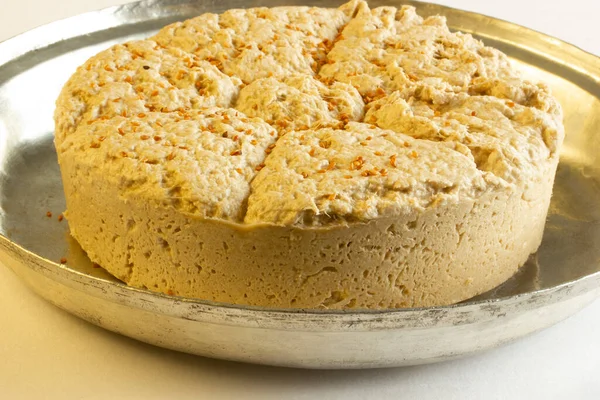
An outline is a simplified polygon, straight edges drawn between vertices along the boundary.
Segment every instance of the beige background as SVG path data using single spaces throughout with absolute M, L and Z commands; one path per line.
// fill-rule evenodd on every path
M 24 287 L 8 269 L 0 266 L 0 399 L 187 399 L 195 398 L 218 399 L 509 399 L 600 399 L 600 300 L 559 325 L 511 345 L 467 359 L 434 365 L 397 369 L 362 371 L 304 371 L 252 366 L 190 356 L 156 348 L 107 332 L 77 319 L 43 301 Z M 595 54 L 600 54 L 600 2 L 593 0 L 552 1 L 548 0 L 506 0 L 500 1 L 444 0 L 435 2 L 475 11 L 516 22 L 571 42 Z M 41 24 L 78 13 L 126 2 L 121 0 L 16 0 L 0 0 L 0 41 Z

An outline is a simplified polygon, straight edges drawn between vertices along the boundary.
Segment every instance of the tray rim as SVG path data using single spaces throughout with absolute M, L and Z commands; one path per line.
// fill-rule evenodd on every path
M 561 291 L 569 292 L 577 287 L 581 289 L 581 294 L 600 287 L 600 271 L 550 287 L 520 294 L 489 299 L 463 302 L 446 306 L 380 309 L 352 309 L 348 310 L 271 308 L 216 302 L 207 300 L 169 295 L 128 286 L 126 284 L 92 276 L 45 258 L 19 245 L 0 232 L 0 247 L 18 257 L 29 260 L 27 267 L 54 280 L 69 280 L 67 274 L 81 279 L 80 285 L 101 287 L 104 293 L 109 289 L 177 305 L 196 306 L 201 318 L 208 309 L 240 312 L 239 317 L 246 318 L 250 313 L 264 322 L 271 316 L 278 315 L 291 319 L 300 316 L 315 318 L 315 321 L 337 317 L 348 322 L 365 323 L 382 322 L 380 316 L 389 317 L 392 321 L 399 317 L 407 317 L 411 319 L 422 313 L 447 314 L 453 311 L 475 311 L 468 309 L 488 307 L 493 314 L 498 303 L 514 303 L 531 302 L 540 297 L 546 298 Z M 42 25 L 0 42 L 0 86 L 5 82 L 1 73 L 3 68 L 29 54 L 45 50 L 58 43 L 117 27 L 170 19 L 179 20 L 187 17 L 183 14 L 157 14 L 151 19 L 141 17 L 129 18 L 126 24 L 121 24 L 118 15 L 132 9 L 148 10 L 153 9 L 163 10 L 170 6 L 185 5 L 196 7 L 204 3 L 191 0 L 141 0 L 72 16 Z M 414 5 L 421 11 L 427 10 L 427 14 L 461 15 L 489 22 L 486 26 L 492 26 L 497 30 L 516 30 L 521 35 L 534 36 L 549 47 L 527 45 L 513 41 L 509 43 L 553 61 L 592 80 L 600 88 L 600 57 L 560 39 L 508 21 L 478 13 L 427 2 L 398 0 L 373 0 L 368 2 L 371 6 L 390 5 Z M 502 41 L 507 39 L 465 29 L 460 30 L 482 37 Z M 316 0 L 292 1 L 282 3 L 291 4 L 319 4 Z M 555 54 L 566 52 L 572 60 L 580 63 L 568 62 Z M 152 311 L 167 315 L 172 315 L 156 306 Z M 66 36 L 60 33 L 74 26 L 78 26 Z M 107 300 L 118 302 L 116 295 Z M 132 304 L 137 308 L 146 309 L 140 304 Z M 97 18 L 104 15 L 113 17 L 109 19 Z M 455 326 L 460 321 L 450 318 Z M 190 315 L 191 320 L 203 320 Z M 90 22 L 81 25 L 81 20 Z M 435 318 L 437 324 L 441 315 Z

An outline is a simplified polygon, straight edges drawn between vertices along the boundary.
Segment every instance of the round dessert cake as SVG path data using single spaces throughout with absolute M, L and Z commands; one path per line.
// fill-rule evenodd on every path
M 561 108 L 545 85 L 524 81 L 504 54 L 461 32 L 450 32 L 443 17 L 421 18 L 412 7 L 370 9 L 364 1 L 352 1 L 337 9 L 298 7 L 235 9 L 219 15 L 207 14 L 165 27 L 152 38 L 116 45 L 85 62 L 68 81 L 57 101 L 55 141 L 64 185 L 70 231 L 92 260 L 129 285 L 165 293 L 220 302 L 280 308 L 364 308 L 375 309 L 444 305 L 464 300 L 495 287 L 512 276 L 540 245 L 564 132 Z

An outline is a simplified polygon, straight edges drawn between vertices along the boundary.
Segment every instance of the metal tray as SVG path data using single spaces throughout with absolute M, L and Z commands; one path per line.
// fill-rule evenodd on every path
M 260 309 L 168 296 L 128 287 L 93 266 L 68 233 L 67 222 L 56 220 L 65 207 L 58 166 L 52 142 L 54 101 L 67 77 L 87 58 L 114 43 L 150 35 L 164 25 L 210 11 L 219 13 L 229 8 L 291 4 L 325 5 L 321 0 L 210 1 L 170 0 L 135 3 L 82 15 L 43 26 L 0 44 L 0 259 L 40 295 L 60 307 L 101 327 L 159 346 L 199 355 L 264 364 L 314 368 L 361 368 L 406 365 L 440 361 L 495 347 L 549 326 L 580 310 L 600 294 L 600 107 L 600 60 L 570 45 L 519 26 L 476 14 L 424 3 L 414 3 L 422 15 L 444 14 L 453 29 L 465 31 L 506 52 L 532 79 L 548 81 L 565 108 L 567 134 L 543 243 L 539 251 L 509 282 L 477 298 L 453 306 L 381 311 L 321 311 Z M 399 6 L 407 1 L 370 1 L 371 7 L 385 4 Z M 70 261 L 65 266 L 58 262 L 63 256 Z

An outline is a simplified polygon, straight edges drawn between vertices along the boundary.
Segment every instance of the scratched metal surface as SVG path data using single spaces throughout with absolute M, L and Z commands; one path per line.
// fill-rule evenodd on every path
M 166 24 L 208 11 L 219 12 L 229 8 L 289 4 L 324 5 L 319 1 L 238 0 L 214 1 L 169 0 L 136 3 L 82 15 L 41 27 L 0 44 L 0 259 L 39 294 L 55 304 L 95 324 L 156 345 L 200 355 L 267 364 L 315 368 L 359 368 L 404 365 L 440 361 L 495 347 L 556 323 L 587 305 L 600 293 L 600 60 L 570 45 L 519 26 L 480 15 L 424 3 L 414 3 L 422 15 L 445 14 L 452 28 L 469 32 L 507 53 L 533 79 L 548 82 L 565 108 L 567 137 L 556 179 L 555 189 L 542 246 L 514 278 L 492 291 L 455 306 L 383 311 L 349 311 L 268 310 L 172 297 L 128 287 L 92 265 L 75 241 L 70 238 L 66 221 L 58 222 L 56 216 L 65 209 L 62 185 L 52 141 L 54 98 L 75 67 L 97 52 L 117 42 L 147 36 Z M 61 257 L 68 257 L 68 267 L 58 263 Z M 391 0 L 384 3 L 394 5 L 409 3 Z M 382 5 L 383 1 L 370 1 L 371 6 Z M 53 218 L 45 217 L 48 210 L 53 212 Z

